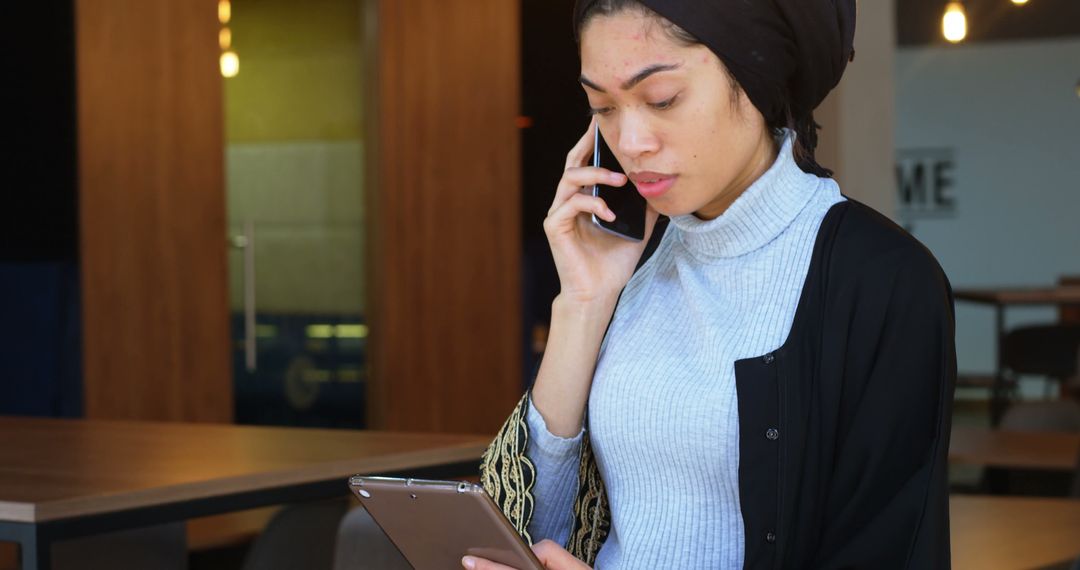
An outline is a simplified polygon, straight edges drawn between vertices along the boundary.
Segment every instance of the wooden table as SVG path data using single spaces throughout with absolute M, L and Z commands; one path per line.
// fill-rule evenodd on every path
M 277 504 L 346 495 L 348 476 L 355 474 L 377 474 L 431 478 L 448 478 L 475 474 L 488 437 L 196 424 L 38 419 L 0 417 L 0 539 L 21 543 L 22 569 L 49 569 L 53 541 Z
M 958 289 L 954 290 L 954 298 L 958 301 L 962 301 L 993 306 L 995 311 L 997 361 L 991 395 L 991 425 L 998 425 L 1005 410 L 1006 400 L 1002 345 L 1005 333 L 1004 313 L 1007 306 L 1080 306 L 1080 286 L 1070 285 L 1061 285 L 1050 288 L 1008 288 Z
M 1080 557 L 1080 499 L 1017 498 L 955 495 L 950 500 L 952 566 L 958 570 L 975 569 L 1028 569 L 1048 566 Z
M 1035 469 L 1053 471 L 1074 471 L 1080 463 L 1080 433 L 1006 431 L 975 427 L 953 427 L 949 451 L 949 462 L 955 464 L 967 464 L 1018 469 Z

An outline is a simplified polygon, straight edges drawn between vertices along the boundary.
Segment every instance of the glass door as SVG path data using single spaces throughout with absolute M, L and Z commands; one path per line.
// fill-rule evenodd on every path
M 367 334 L 364 311 L 363 108 L 361 81 L 363 74 L 363 0 L 239 0 L 219 3 L 225 99 L 228 241 L 237 423 L 251 424 L 363 428 L 365 424 L 365 350 Z

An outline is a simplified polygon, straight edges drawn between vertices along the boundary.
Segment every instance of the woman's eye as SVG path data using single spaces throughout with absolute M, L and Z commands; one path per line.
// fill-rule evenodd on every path
M 675 101 L 676 97 L 672 97 L 669 99 L 656 103 L 650 104 L 651 107 L 658 110 L 662 110 L 670 108 Z
M 670 108 L 676 100 L 677 95 L 663 101 L 656 103 L 649 103 L 649 106 L 657 110 L 664 110 Z M 588 114 L 590 116 L 607 116 L 613 111 L 613 107 L 604 107 L 598 108 L 594 107 L 590 107 Z

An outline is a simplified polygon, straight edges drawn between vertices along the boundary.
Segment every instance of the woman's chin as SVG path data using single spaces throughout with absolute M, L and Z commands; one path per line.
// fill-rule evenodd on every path
M 651 207 L 661 215 L 668 217 L 680 216 L 693 213 L 700 207 L 684 203 L 671 196 L 664 196 L 657 199 L 649 199 L 648 202 Z

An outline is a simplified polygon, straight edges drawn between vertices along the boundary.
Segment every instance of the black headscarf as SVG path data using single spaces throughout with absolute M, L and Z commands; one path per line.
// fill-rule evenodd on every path
M 854 58 L 855 0 L 637 0 L 642 4 L 692 35 L 713 51 L 724 63 L 769 125 L 793 127 L 806 156 L 797 157 L 803 170 L 824 176 L 832 174 L 816 163 L 814 156 L 819 126 L 813 121 L 812 112 L 838 83 L 848 62 Z M 598 0 L 577 0 L 575 10 L 575 22 L 580 23 L 583 17 Z

